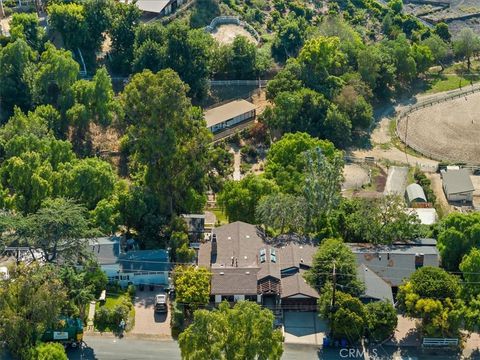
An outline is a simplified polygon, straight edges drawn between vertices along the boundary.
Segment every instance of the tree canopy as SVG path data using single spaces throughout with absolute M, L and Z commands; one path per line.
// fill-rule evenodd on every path
M 232 309 L 228 303 L 221 303 L 218 309 L 213 311 L 201 310 L 195 311 L 193 323 L 179 336 L 179 344 L 183 358 L 192 360 L 209 359 L 215 360 L 226 359 L 280 359 L 283 352 L 282 343 L 282 333 L 274 328 L 274 315 L 270 310 L 261 308 L 258 304 L 248 301 L 238 301 Z

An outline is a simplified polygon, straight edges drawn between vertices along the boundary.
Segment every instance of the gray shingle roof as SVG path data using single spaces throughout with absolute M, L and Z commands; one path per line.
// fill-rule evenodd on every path
M 287 285 L 286 290 L 291 296 L 293 291 L 299 291 L 308 296 L 312 296 L 317 293 L 305 283 L 302 278 L 294 281 L 294 278 L 286 280 L 280 278 L 282 269 L 307 267 L 311 266 L 313 255 L 317 248 L 310 244 L 303 244 L 286 241 L 281 244 L 272 244 L 264 242 L 264 234 L 257 226 L 241 222 L 234 222 L 214 229 L 212 233 L 216 235 L 217 251 L 216 257 L 211 255 L 212 241 L 200 244 L 198 264 L 205 267 L 210 267 L 213 273 L 212 282 L 212 295 L 220 289 L 226 294 L 234 293 L 238 294 L 247 293 L 239 290 L 240 286 L 245 286 L 245 291 L 251 291 L 251 283 L 247 284 L 244 276 L 234 275 L 229 272 L 242 274 L 255 268 L 256 282 L 270 277 L 279 280 Z M 219 272 L 225 272 L 219 280 Z
M 468 171 L 465 169 L 461 169 L 457 170 L 448 170 L 442 174 L 443 184 L 445 191 L 448 195 L 456 194 L 468 192 L 472 192 L 475 190 L 472 182 L 469 175 Z
M 120 252 L 120 237 L 103 237 L 99 238 L 89 239 L 88 246 L 94 256 L 97 260 L 100 265 L 109 265 L 118 263 Z
M 318 293 L 307 283 L 303 277 L 304 271 L 302 270 L 295 274 L 281 279 L 281 287 L 282 291 L 281 298 L 287 298 L 299 294 L 315 298 L 319 298 Z
M 373 271 L 363 264 L 357 267 L 357 276 L 365 285 L 365 292 L 364 296 L 372 299 L 385 300 L 390 301 L 393 305 L 393 296 L 391 286 Z
M 212 295 L 237 295 L 241 294 L 246 295 L 257 295 L 257 278 L 258 268 L 216 268 L 212 269 L 211 292 Z

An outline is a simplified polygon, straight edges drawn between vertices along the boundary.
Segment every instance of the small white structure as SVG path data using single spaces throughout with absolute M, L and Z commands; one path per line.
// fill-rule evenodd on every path
M 7 267 L 3 266 L 1 266 L 0 269 L 0 280 L 8 280 L 9 278 L 9 272 Z
M 215 133 L 232 126 L 251 119 L 254 119 L 256 115 L 256 109 L 255 105 L 245 100 L 236 100 L 226 104 L 216 107 L 210 109 L 205 112 L 205 119 L 207 123 L 207 128 L 213 133 Z
M 406 213 L 412 214 L 416 214 L 419 219 L 421 224 L 426 225 L 431 225 L 436 223 L 438 219 L 437 213 L 435 208 L 408 208 Z
M 183 4 L 184 0 L 139 0 L 135 1 L 129 0 L 121 0 L 121 2 L 126 3 L 134 3 L 142 12 L 155 14 L 162 15 L 168 15 L 174 11 L 178 7 Z
M 448 201 L 457 202 L 472 202 L 473 198 L 473 193 L 475 189 L 471 180 L 469 172 L 465 169 L 461 169 L 455 170 L 451 169 L 447 169 L 447 171 L 442 171 L 443 189 Z

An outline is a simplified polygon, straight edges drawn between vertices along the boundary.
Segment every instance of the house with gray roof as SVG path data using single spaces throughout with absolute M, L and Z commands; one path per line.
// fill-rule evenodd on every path
M 407 279 L 418 269 L 424 266 L 431 266 L 438 267 L 440 262 L 440 256 L 434 239 L 420 239 L 416 241 L 405 243 L 397 243 L 390 245 L 382 245 L 351 243 L 347 244 L 350 248 L 356 257 L 358 268 L 358 277 L 365 283 L 366 289 L 366 297 L 372 299 L 386 299 L 390 300 L 390 295 L 395 294 L 399 286 Z M 386 289 L 386 284 L 390 289 L 390 294 Z
M 312 258 L 317 248 L 312 244 L 289 241 L 274 244 L 269 242 L 262 230 L 256 226 L 242 222 L 235 222 L 213 229 L 211 240 L 201 244 L 198 256 L 198 265 L 209 268 L 212 272 L 211 287 L 211 298 L 212 302 L 247 300 L 257 301 L 265 306 L 276 307 L 280 306 L 285 309 L 315 309 L 318 293 L 304 281 L 303 274 L 312 266 Z
M 106 274 L 110 282 L 117 282 L 123 287 L 130 285 L 147 285 L 160 286 L 164 287 L 169 285 L 169 274 L 171 267 L 168 250 L 139 250 L 136 245 L 133 239 L 125 239 L 121 237 L 113 236 L 111 237 L 106 237 L 90 239 L 88 243 L 88 247 L 92 254 L 99 264 L 101 268 Z
M 449 169 L 441 172 L 442 176 L 443 185 L 443 189 L 448 201 L 455 202 L 472 202 L 473 198 L 473 193 L 475 189 L 472 182 L 470 178 L 470 173 L 465 169 Z

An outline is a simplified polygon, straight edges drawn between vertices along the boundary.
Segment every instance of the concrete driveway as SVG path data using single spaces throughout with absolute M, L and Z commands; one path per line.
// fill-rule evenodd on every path
M 135 325 L 130 334 L 135 335 L 144 335 L 148 337 L 166 339 L 171 339 L 170 318 L 170 310 L 166 313 L 154 313 L 154 307 L 156 291 L 150 291 L 137 291 L 135 298 Z
M 307 312 L 285 311 L 284 314 L 284 329 L 285 343 L 311 345 L 322 345 L 324 336 L 328 330 L 327 328 L 327 324 L 324 320 L 320 319 L 317 312 Z

